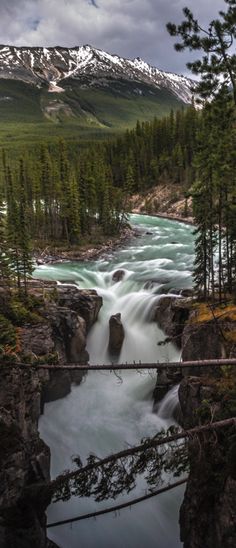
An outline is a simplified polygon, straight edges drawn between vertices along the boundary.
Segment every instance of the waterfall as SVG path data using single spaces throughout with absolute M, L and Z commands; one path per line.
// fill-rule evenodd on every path
M 111 359 L 108 352 L 109 318 L 112 314 L 120 313 L 125 332 L 125 338 L 118 362 L 140 362 L 173 361 L 179 359 L 179 351 L 171 344 L 159 347 L 157 343 L 165 337 L 153 320 L 153 309 L 163 293 L 184 287 L 191 287 L 191 272 L 193 256 L 193 238 L 190 226 L 151 217 L 133 216 L 131 220 L 142 228 L 142 237 L 110 256 L 91 263 L 76 263 L 39 267 L 35 272 L 35 276 L 48 279 L 64 280 L 66 276 L 81 288 L 94 288 L 103 298 L 103 305 L 98 320 L 89 333 L 87 344 L 91 363 L 110 363 Z M 168 393 L 160 404 L 158 414 L 153 414 L 152 395 L 156 380 L 156 373 L 127 371 L 122 373 L 122 384 L 113 372 L 89 372 L 80 386 L 73 386 L 71 392 L 66 398 L 47 404 L 40 422 L 41 435 L 51 448 L 52 458 L 51 473 L 53 477 L 64 470 L 72 467 L 71 456 L 79 454 L 83 461 L 91 452 L 101 457 L 140 442 L 141 438 L 155 435 L 160 429 L 168 427 L 173 421 L 173 412 L 178 400 L 177 386 Z M 63 548 L 142 548 L 145 544 L 150 548 L 179 548 L 178 513 L 183 491 L 181 487 L 172 492 L 167 493 L 138 505 L 130 511 L 125 509 L 116 518 L 112 514 L 77 524 L 50 529 L 50 538 Z M 114 501 L 96 503 L 90 498 L 79 499 L 73 498 L 69 502 L 52 505 L 48 511 L 49 522 L 64 519 L 112 505 Z M 134 491 L 128 495 L 124 493 L 116 499 L 116 503 L 145 494 L 146 486 L 144 478 L 139 477 Z M 114 281 L 114 274 L 118 269 L 124 271 L 121 281 Z M 144 232 L 151 227 L 152 234 Z
M 159 418 L 168 420 L 172 420 L 173 418 L 174 413 L 178 405 L 179 400 L 178 399 L 178 393 L 179 385 L 176 385 L 170 390 L 168 392 L 164 397 L 160 403 L 159 407 L 158 408 L 158 414 Z

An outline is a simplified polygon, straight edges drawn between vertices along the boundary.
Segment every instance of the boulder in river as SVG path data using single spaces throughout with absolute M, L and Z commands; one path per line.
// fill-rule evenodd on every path
M 121 321 L 121 315 L 122 314 L 118 313 L 116 314 L 111 316 L 109 322 L 109 343 L 108 347 L 110 354 L 115 355 L 119 355 L 122 347 L 125 335 L 124 329 L 123 325 Z
M 116 270 L 113 274 L 112 279 L 115 283 L 116 283 L 122 280 L 123 280 L 125 273 L 125 271 L 121 269 Z
M 145 282 L 144 289 L 147 290 L 152 289 L 156 286 L 160 286 L 161 285 L 163 286 L 169 283 L 169 280 L 166 278 L 163 279 L 159 278 L 152 278 L 154 279 L 150 279 Z

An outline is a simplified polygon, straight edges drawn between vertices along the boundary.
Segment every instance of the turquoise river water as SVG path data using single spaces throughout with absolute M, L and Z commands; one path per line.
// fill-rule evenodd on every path
M 34 275 L 43 279 L 62 280 L 68 279 L 77 283 L 80 288 L 93 288 L 103 297 L 103 304 L 98 320 L 89 334 L 87 345 L 91 363 L 111 363 L 107 349 L 108 341 L 108 324 L 110 315 L 120 312 L 125 330 L 125 339 L 118 362 L 175 360 L 179 358 L 179 352 L 172 344 L 157 346 L 158 341 L 164 339 L 164 334 L 152 320 L 152 312 L 161 294 L 191 287 L 192 283 L 191 275 L 193 260 L 193 226 L 150 216 L 131 215 L 131 223 L 141 230 L 139 237 L 134 238 L 123 248 L 94 262 L 79 262 L 40 266 L 35 270 Z M 101 457 L 140 442 L 141 438 L 154 435 L 157 431 L 173 423 L 171 413 L 177 397 L 177 389 L 173 389 L 164 399 L 157 414 L 153 413 L 152 393 L 156 380 L 155 375 L 141 374 L 129 371 L 122 375 L 123 383 L 119 383 L 115 375 L 108 372 L 89 372 L 80 386 L 72 386 L 71 394 L 60 400 L 47 404 L 39 425 L 42 437 L 50 447 L 52 456 L 51 473 L 52 477 L 66 469 L 72 468 L 71 456 L 79 454 L 83 461 L 91 452 Z M 48 536 L 62 548 L 178 548 L 182 545 L 179 539 L 178 515 L 184 488 L 178 488 L 116 514 L 112 513 L 98 518 L 50 529 Z M 137 487 L 129 495 L 124 494 L 115 500 L 98 503 L 89 498 L 80 499 L 72 498 L 69 502 L 51 505 L 48 510 L 48 522 L 70 518 L 86 512 L 95 511 L 146 493 L 146 486 L 142 477 L 137 480 Z M 125 270 L 125 277 L 115 284 L 111 277 L 117 269 Z

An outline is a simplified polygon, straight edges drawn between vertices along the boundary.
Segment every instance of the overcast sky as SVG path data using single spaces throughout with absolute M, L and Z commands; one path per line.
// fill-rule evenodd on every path
M 199 18 L 203 24 L 214 18 L 220 9 L 225 8 L 224 0 L 98 0 L 0 0 L 0 43 L 21 46 L 53 46 L 58 45 L 70 47 L 87 44 L 124 57 L 133 58 L 138 56 L 161 69 L 173 71 L 180 73 L 186 73 L 185 64 L 189 57 L 188 53 L 176 53 L 173 48 L 174 39 L 169 36 L 165 28 L 167 21 L 177 22 L 182 20 L 182 8 L 187 4 Z

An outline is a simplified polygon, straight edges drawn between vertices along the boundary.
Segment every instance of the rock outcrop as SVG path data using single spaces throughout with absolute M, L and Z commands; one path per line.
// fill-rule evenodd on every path
M 122 348 L 123 343 L 125 335 L 124 328 L 121 319 L 121 315 L 122 314 L 118 313 L 116 314 L 111 316 L 109 322 L 109 340 L 108 349 L 110 354 L 114 356 L 118 356 L 119 355 Z
M 182 380 L 182 374 L 180 369 L 171 367 L 164 370 L 157 372 L 157 379 L 155 387 L 153 393 L 153 408 L 155 412 L 157 412 L 161 401 L 171 388 L 172 388 Z
M 121 269 L 116 270 L 113 274 L 112 279 L 115 283 L 116 283 L 123 280 L 125 273 L 125 271 Z
M 210 432 L 199 437 L 190 438 L 188 446 L 190 469 L 186 490 L 180 512 L 181 539 L 185 548 L 233 548 L 236 544 L 236 453 L 235 428 Z M 185 300 L 166 296 L 159 301 L 155 316 L 162 329 L 172 338 L 176 336 L 182 347 L 182 359 L 191 361 L 236 356 L 236 330 L 235 307 L 231 306 L 213 310 L 204 303 L 192 308 L 191 300 L 187 299 L 187 310 L 185 310 Z M 179 419 L 184 429 L 190 429 L 197 425 L 215 420 L 235 416 L 235 387 L 234 376 L 229 379 L 227 370 L 222 382 L 222 370 L 208 367 L 200 368 L 195 367 L 184 370 L 179 390 L 180 412 Z M 158 400 L 171 385 L 168 370 L 164 374 L 158 375 L 154 397 Z M 182 305 L 184 311 L 182 316 L 181 309 Z
M 192 304 L 192 297 L 186 298 L 179 296 L 177 297 L 169 295 L 160 297 L 154 311 L 154 319 L 162 330 L 171 338 L 173 338 L 175 343 L 179 346 L 181 346 L 181 336 L 186 322 L 189 316 Z
M 97 320 L 98 314 L 102 305 L 102 297 L 99 296 L 96 291 L 91 289 L 83 290 L 79 290 L 75 287 L 67 286 L 57 286 L 57 293 L 58 297 L 57 304 L 58 306 L 62 306 L 74 311 L 85 320 L 86 324 L 87 332 Z
M 45 548 L 49 546 L 46 537 L 46 522 L 45 511 L 50 501 L 44 494 L 43 483 L 49 480 L 50 466 L 50 450 L 40 438 L 38 431 L 38 422 L 44 403 L 65 396 L 70 390 L 71 382 L 81 382 L 81 374 L 72 374 L 64 370 L 51 373 L 34 368 L 22 369 L 16 365 L 1 365 L 0 372 L 0 437 L 1 441 L 0 456 L 0 548 Z M 35 325 L 27 324 L 18 329 L 19 347 L 21 352 L 20 361 L 31 362 L 39 359 L 45 363 L 52 360 L 60 364 L 71 362 L 78 363 L 89 361 L 86 349 L 86 334 L 96 320 L 103 301 L 95 291 L 83 290 L 67 286 L 57 286 L 53 283 L 46 283 L 40 286 L 32 283 L 30 293 L 41 300 L 40 314 L 41 320 Z M 30 496 L 28 488 L 40 482 L 40 497 L 34 497 L 33 488 Z
M 181 338 L 186 322 L 188 319 L 190 314 L 192 303 L 192 297 L 186 298 L 180 296 L 176 297 L 172 295 L 161 296 L 154 310 L 154 319 L 170 340 L 174 342 L 177 346 L 181 347 Z M 182 378 L 182 372 L 178 369 L 173 370 L 173 367 L 157 373 L 157 380 L 153 395 L 155 412 L 158 408 L 158 404 L 172 387 L 180 382 Z
M 181 539 L 184 544 L 184 548 L 233 548 L 236 544 L 236 516 L 235 512 L 236 496 L 236 454 L 235 429 L 229 428 L 216 432 L 209 432 L 204 436 L 190 439 L 189 446 L 190 472 L 186 490 L 180 512 Z M 180 386 L 179 395 L 184 428 L 191 428 L 200 423 L 202 418 L 211 421 L 210 414 L 216 420 L 223 417 L 227 417 L 227 397 L 223 398 L 214 382 L 207 382 L 198 377 L 190 377 L 183 380 Z M 206 419 L 206 412 L 210 413 L 208 418 Z
M 27 485 L 49 480 L 50 462 L 50 450 L 39 437 L 38 430 L 38 421 L 40 413 L 41 384 L 37 372 L 32 370 L 21 370 L 16 366 L 10 367 L 1 365 L 0 374 L 0 428 L 1 438 L 0 461 L 0 544 L 1 548 L 45 548 L 47 543 L 46 534 L 46 523 L 45 510 L 51 500 L 43 498 L 37 505 L 29 497 L 24 495 L 24 490 Z
M 194 321 L 185 326 L 182 337 L 182 360 L 187 361 L 191 360 L 195 361 L 199 360 L 218 359 L 226 357 L 226 352 L 218 325 L 213 321 L 201 324 L 194 324 Z M 217 373 L 215 368 L 206 367 L 207 369 L 192 367 L 185 369 L 182 375 L 188 376 L 206 374 L 206 372 L 214 375 Z

